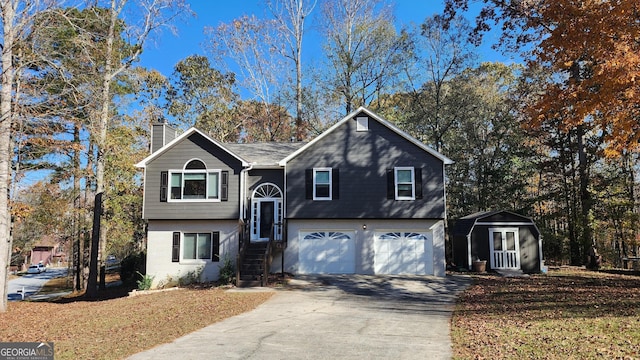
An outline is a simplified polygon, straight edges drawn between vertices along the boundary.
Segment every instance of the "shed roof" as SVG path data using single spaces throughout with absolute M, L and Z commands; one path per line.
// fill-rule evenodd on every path
M 497 210 L 493 211 L 481 211 L 462 217 L 455 222 L 453 229 L 453 236 L 466 236 L 470 234 L 474 226 L 478 223 L 486 222 L 515 223 L 529 223 L 535 226 L 535 224 L 532 219 L 523 215 L 513 212 L 505 210 Z

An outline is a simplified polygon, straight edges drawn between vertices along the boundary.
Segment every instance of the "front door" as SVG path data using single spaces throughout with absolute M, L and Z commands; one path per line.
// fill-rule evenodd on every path
M 274 235 L 274 240 L 281 240 L 282 236 L 282 194 L 278 187 L 273 184 L 267 183 L 259 186 L 253 193 L 251 207 L 251 241 L 255 242 L 268 241 L 272 234 Z
M 491 269 L 520 269 L 519 239 L 518 228 L 489 228 L 490 260 Z
M 259 236 L 259 240 L 268 240 L 270 236 L 274 222 L 275 222 L 274 214 L 275 206 L 275 201 L 263 200 L 258 202 L 259 211 L 258 230 Z

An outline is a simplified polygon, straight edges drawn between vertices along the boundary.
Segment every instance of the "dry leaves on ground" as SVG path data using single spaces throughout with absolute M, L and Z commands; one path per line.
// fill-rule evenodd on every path
M 640 359 L 640 277 L 617 275 L 583 271 L 565 271 L 523 278 L 506 278 L 495 276 L 478 276 L 476 283 L 462 294 L 452 320 L 452 336 L 454 344 L 454 356 L 458 359 L 609 359 Z
M 271 292 L 242 293 L 225 291 L 218 288 L 211 289 L 183 289 L 133 297 L 125 297 L 101 301 L 84 301 L 80 298 L 63 303 L 31 302 L 20 302 L 10 303 L 8 311 L 0 314 L 0 339 L 7 342 L 36 341 L 53 341 L 56 359 L 119 359 L 163 343 L 169 342 L 176 338 L 221 320 L 253 309 L 271 296 Z

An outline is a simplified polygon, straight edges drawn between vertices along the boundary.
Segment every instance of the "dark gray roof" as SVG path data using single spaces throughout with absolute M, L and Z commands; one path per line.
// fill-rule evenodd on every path
M 480 211 L 463 217 L 460 219 L 475 219 L 482 218 L 490 216 L 494 214 L 500 213 L 502 211 Z
M 260 166 L 279 167 L 278 162 L 297 150 L 305 144 L 304 142 L 286 142 L 281 143 L 273 142 L 265 142 L 261 143 L 227 143 L 221 144 L 230 151 L 250 163 Z
M 531 224 L 535 225 L 531 218 L 506 210 L 499 210 L 495 211 L 481 211 L 460 218 L 454 222 L 453 231 L 453 237 L 461 236 L 465 236 L 470 233 L 477 222 L 490 218 L 495 221 L 514 222 L 512 221 L 521 222 L 531 222 Z

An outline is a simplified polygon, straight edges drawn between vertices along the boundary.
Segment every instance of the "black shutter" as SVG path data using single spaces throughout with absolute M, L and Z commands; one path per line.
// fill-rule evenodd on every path
M 306 199 L 313 199 L 313 169 L 306 169 L 305 174 L 305 191 Z
M 335 200 L 339 199 L 339 169 L 332 169 L 332 199 Z
M 180 232 L 173 232 L 172 256 L 172 262 L 179 262 L 180 250 Z
M 423 198 L 422 187 L 422 173 L 421 168 L 414 168 L 415 186 L 415 199 L 421 199 Z
M 165 202 L 167 201 L 168 189 L 168 173 L 167 171 L 163 171 L 161 172 L 160 191 L 160 202 Z
M 220 195 L 221 201 L 228 201 L 228 190 L 229 176 L 229 172 L 227 171 L 222 171 L 221 174 L 221 193 Z
M 395 199 L 395 178 L 394 169 L 387 169 L 387 199 Z
M 218 232 L 213 232 L 212 235 L 212 261 L 215 262 L 219 262 L 220 260 L 220 233 Z

